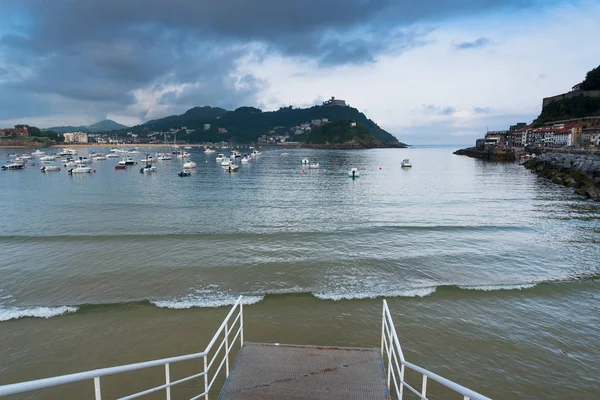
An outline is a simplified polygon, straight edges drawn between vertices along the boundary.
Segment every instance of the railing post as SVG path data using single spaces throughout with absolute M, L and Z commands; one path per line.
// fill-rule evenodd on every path
M 100 377 L 95 377 L 94 380 L 94 386 L 95 396 L 95 400 L 101 400 L 101 394 Z
M 388 390 L 390 389 L 391 385 L 391 378 L 392 360 L 392 356 L 394 352 L 394 349 L 392 335 L 392 331 L 393 330 L 389 329 L 388 344 L 388 365 L 387 378 L 387 382 Z
M 205 400 L 208 400 L 209 396 L 208 395 L 208 378 L 207 355 L 206 355 L 202 358 L 204 358 L 204 373 L 205 371 L 204 377 L 205 395 Z
M 383 300 L 383 304 L 382 321 L 382 325 L 381 344 L 381 352 L 382 358 L 384 355 L 384 345 L 385 325 L 385 308 L 386 302 L 387 301 Z
M 229 344 L 228 335 L 229 337 L 228 321 L 225 326 L 225 353 L 226 361 L 225 359 L 226 369 L 226 377 L 230 376 L 229 375 Z
M 244 333 L 243 314 L 243 304 L 240 300 L 240 348 L 243 347 L 244 339 Z
M 427 387 L 427 376 L 425 375 L 423 375 L 422 388 L 421 396 L 426 397 Z
M 166 363 L 165 366 L 165 379 L 166 385 L 169 385 L 170 383 L 170 372 L 169 363 Z M 171 398 L 171 393 L 170 386 L 167 386 L 166 389 L 166 400 L 170 400 Z

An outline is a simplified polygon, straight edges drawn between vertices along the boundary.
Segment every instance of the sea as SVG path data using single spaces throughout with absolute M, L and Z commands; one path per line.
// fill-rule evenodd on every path
M 92 162 L 93 173 L 69 176 L 66 170 L 42 173 L 36 160 L 21 171 L 0 171 L 0 384 L 10 383 L 202 351 L 238 296 L 244 296 L 244 341 L 362 347 L 380 347 L 382 302 L 386 298 L 407 360 L 495 399 L 600 399 L 600 205 L 531 173 L 518 163 L 494 163 L 451 154 L 460 146 L 416 146 L 405 149 L 335 150 L 260 148 L 261 154 L 234 173 L 226 172 L 202 147 L 188 150 L 197 167 L 191 177 L 178 177 L 182 160 L 156 162 L 157 173 L 139 173 L 140 163 L 125 170 L 114 170 L 118 159 Z M 91 381 L 13 396 L 20 399 L 86 398 L 94 395 Z M 102 394 L 111 398 L 147 388 L 152 377 L 133 373 L 124 377 L 108 378 Z M 200 393 L 201 380 L 180 385 L 181 396 Z M 79 156 L 95 151 L 108 152 L 109 148 L 79 147 Z M 136 159 L 163 149 L 141 147 Z M 317 170 L 301 164 L 303 158 L 320 162 Z M 440 389 L 433 399 L 456 398 Z M 350 180 L 348 170 L 357 167 L 361 177 Z M 0 149 L 1 162 L 15 149 Z M 157 370 L 154 383 L 160 384 L 165 371 Z M 404 158 L 410 158 L 413 168 L 400 167 Z M 202 364 L 198 361 L 187 366 L 191 371 Z M 420 388 L 419 377 L 407 376 Z

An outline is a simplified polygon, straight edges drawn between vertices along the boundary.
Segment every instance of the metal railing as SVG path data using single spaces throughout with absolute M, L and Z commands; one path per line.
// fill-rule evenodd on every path
M 381 348 L 382 357 L 384 357 L 384 364 L 387 380 L 387 386 L 391 396 L 395 393 L 395 398 L 402 400 L 405 387 L 421 399 L 427 400 L 427 390 L 428 378 L 435 381 L 454 392 L 462 395 L 464 400 L 492 400 L 487 397 L 480 394 L 418 366 L 408 362 L 405 359 L 386 300 L 383 300 L 383 306 Z M 416 372 L 422 375 L 422 381 L 421 390 L 419 391 L 408 384 L 405 380 L 405 374 L 406 368 Z
M 167 400 L 171 400 L 171 387 L 193 379 L 203 377 L 204 391 L 191 399 L 195 399 L 203 397 L 208 400 L 208 395 L 224 364 L 227 377 L 229 374 L 229 355 L 238 337 L 240 338 L 240 347 L 243 346 L 243 311 L 242 296 L 240 296 L 203 352 L 120 366 L 100 369 L 78 373 L 0 386 L 0 396 L 15 394 L 87 380 L 93 380 L 94 386 L 95 400 L 101 400 L 101 378 L 107 376 L 154 367 L 165 366 L 165 384 L 158 386 L 120 398 L 120 400 L 133 399 L 152 393 L 165 390 Z M 203 358 L 203 371 L 171 382 L 170 371 L 170 365 L 177 362 Z M 223 350 L 222 359 L 210 379 L 210 371 L 221 352 Z M 222 334 L 221 343 L 209 359 L 209 354 Z M 235 336 L 230 337 L 236 326 Z

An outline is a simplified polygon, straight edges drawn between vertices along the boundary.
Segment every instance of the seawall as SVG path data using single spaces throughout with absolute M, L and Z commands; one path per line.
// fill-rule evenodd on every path
M 527 160 L 523 165 L 534 173 L 551 180 L 555 183 L 574 188 L 576 193 L 600 202 L 600 157 L 591 155 L 581 155 L 554 153 L 546 153 L 531 160 Z
M 493 161 L 515 161 L 515 150 L 500 150 L 496 149 L 492 150 L 480 150 L 474 147 L 469 147 L 471 148 L 459 149 L 452 154 L 459 155 L 464 155 L 469 157 L 483 159 Z

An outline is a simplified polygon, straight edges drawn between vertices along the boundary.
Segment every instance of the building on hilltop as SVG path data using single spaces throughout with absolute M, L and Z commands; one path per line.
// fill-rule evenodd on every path
M 579 83 L 573 86 L 571 90 L 572 92 L 576 91 L 581 90 L 581 85 L 584 83 L 582 82 Z
M 65 143 L 72 143 L 87 144 L 88 142 L 88 134 L 84 132 L 69 132 L 63 134 Z
M 15 128 L 7 128 L 0 130 L 0 136 L 29 136 L 28 126 L 24 125 L 20 126 L 16 126 Z
M 333 96 L 332 95 L 331 99 L 324 102 L 323 101 L 323 106 L 340 106 L 344 107 L 347 106 L 346 102 L 344 100 L 338 99 L 337 99 Z

